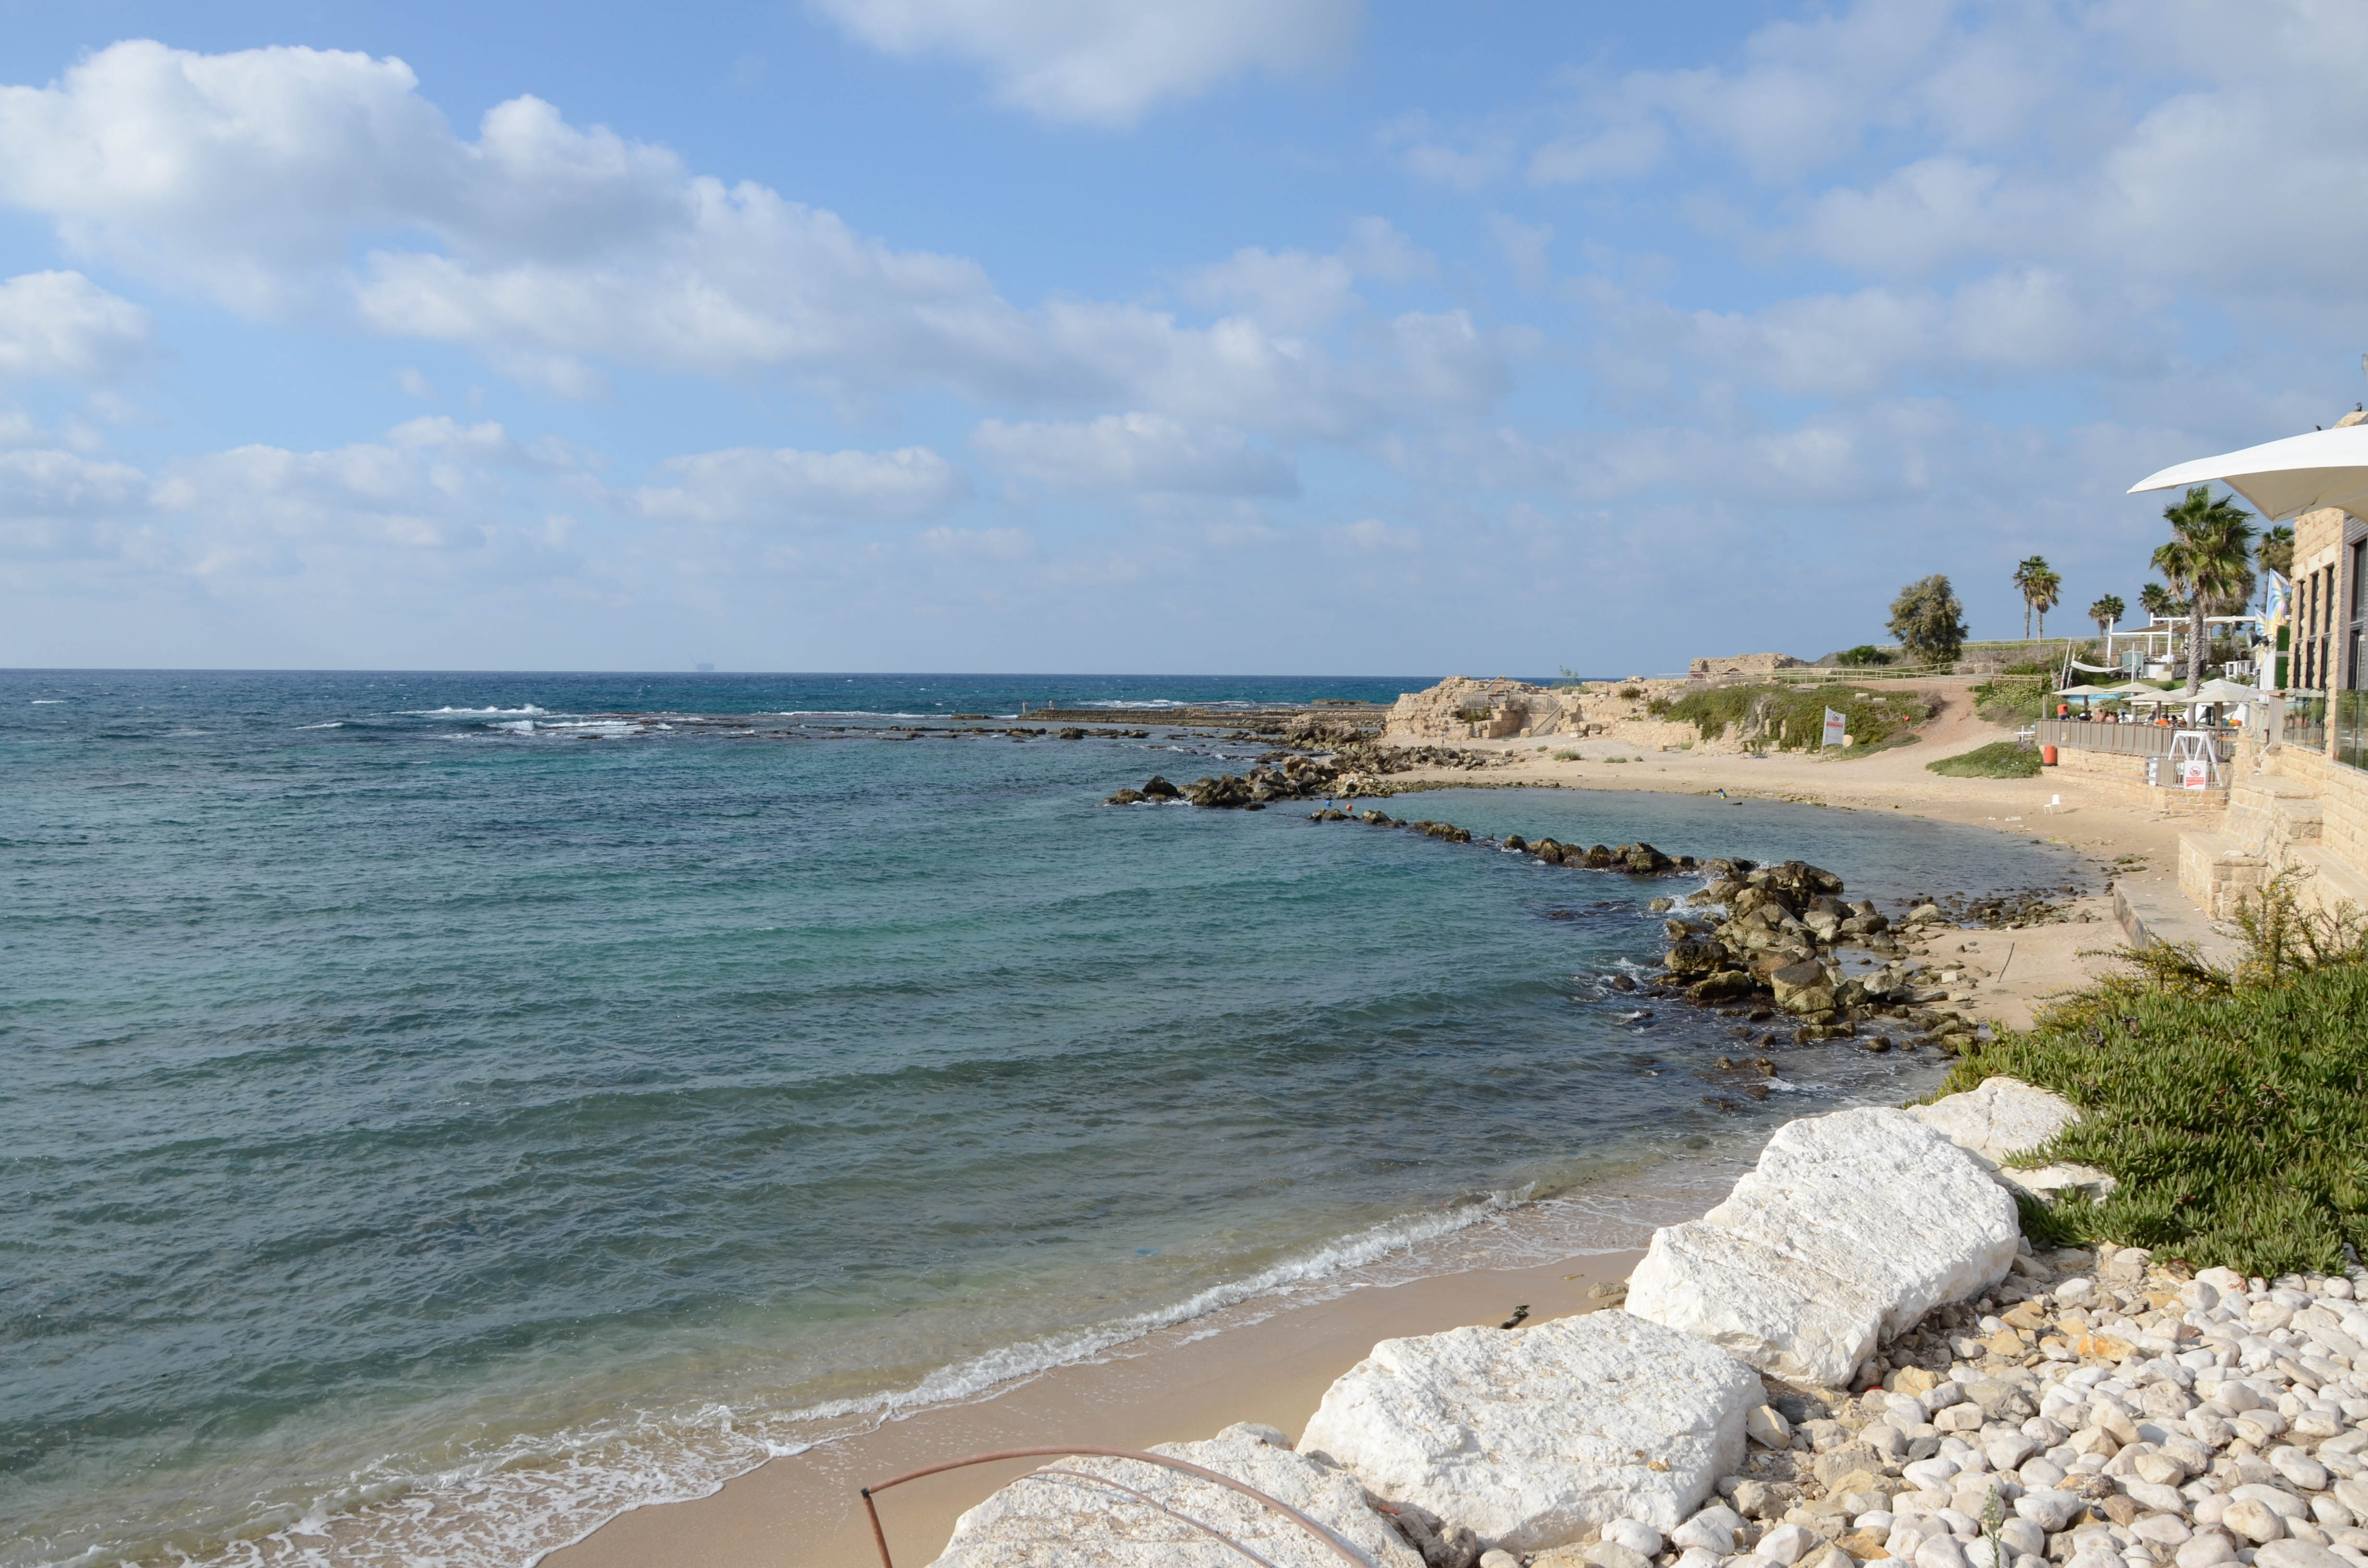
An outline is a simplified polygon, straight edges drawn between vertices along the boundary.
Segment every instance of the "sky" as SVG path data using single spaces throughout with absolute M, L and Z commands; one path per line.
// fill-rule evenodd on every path
M 2367 396 L 2368 10 L 2352 0 L 1615 5 L 1497 0 L 795 0 L 695 7 L 516 4 L 0 3 L 0 665 L 1523 674 L 1666 672 L 1700 654 L 1826 652 L 1874 639 L 1907 580 L 1947 573 L 1979 638 L 2021 634 L 2014 562 L 2044 553 L 2065 582 L 2050 630 L 2080 631 L 2098 595 L 2135 601 L 2168 496 L 2123 494 L 2157 467 L 2328 425 Z

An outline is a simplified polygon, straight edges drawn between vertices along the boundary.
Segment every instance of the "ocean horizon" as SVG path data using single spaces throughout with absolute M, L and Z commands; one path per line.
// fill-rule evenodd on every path
M 1663 926 L 1648 903 L 1694 883 L 1544 867 L 1525 857 L 1271 811 L 1103 806 L 1119 787 L 1247 768 L 1266 746 L 1201 731 L 1076 738 L 952 728 L 950 715 L 1061 707 L 1388 700 L 1432 677 L 0 670 L 1 1065 L 0 1236 L 16 1286 L 0 1315 L 0 1563 L 529 1562 L 632 1506 L 700 1494 L 777 1454 L 1215 1313 L 1383 1271 L 1552 1256 L 1632 1230 L 1658 1174 L 1744 1158 L 1788 1116 L 1920 1093 L 1940 1063 L 1837 1041 L 1783 1050 L 1773 1079 L 1717 1066 L 1759 1031 L 1621 986 L 1656 969 Z M 1787 803 L 1618 791 L 1448 790 L 1392 808 L 1474 829 L 1825 865 L 1888 909 L 1929 892 L 2060 884 L 2078 873 L 2071 850 L 1970 827 Z

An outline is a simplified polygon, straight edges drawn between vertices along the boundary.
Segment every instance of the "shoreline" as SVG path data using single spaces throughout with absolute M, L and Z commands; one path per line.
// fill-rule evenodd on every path
M 793 1562 L 803 1568 L 872 1568 L 879 1561 L 858 1487 L 948 1459 L 1018 1447 L 1099 1446 L 1132 1448 L 1202 1437 L 1235 1421 L 1259 1421 L 1297 1436 L 1332 1381 L 1369 1354 L 1374 1341 L 1497 1321 L 1527 1303 L 1533 1322 L 1582 1312 L 1609 1303 L 1588 1296 L 1589 1287 L 1623 1278 L 1642 1255 L 1642 1246 L 1516 1268 L 1483 1268 L 1440 1274 L 1286 1308 L 1239 1328 L 1173 1334 L 1133 1357 L 1062 1366 L 973 1403 L 931 1408 L 799 1455 L 777 1458 L 734 1479 L 707 1498 L 636 1508 L 541 1560 L 546 1568 L 699 1568 L 713 1564 Z M 897 1568 L 919 1568 L 937 1557 L 958 1516 L 1042 1460 L 1017 1460 L 958 1470 L 903 1486 L 880 1500 L 880 1514 Z
M 1586 1287 L 1620 1279 L 1642 1252 L 1642 1240 L 1628 1250 L 1516 1268 L 1473 1267 L 1349 1291 L 1231 1329 L 1199 1320 L 1153 1336 L 1133 1354 L 1056 1367 L 962 1403 L 912 1411 L 869 1431 L 758 1465 L 704 1498 L 635 1507 L 540 1560 L 550 1568 L 730 1568 L 783 1559 L 821 1568 L 864 1568 L 879 1560 L 856 1488 L 943 1459 L 1013 1447 L 1131 1446 L 1204 1437 L 1235 1421 L 1259 1421 L 1297 1437 L 1331 1381 L 1369 1354 L 1373 1342 L 1487 1321 L 1526 1302 L 1535 1322 L 1592 1310 Z M 1458 769 L 1419 768 L 1389 780 L 1408 793 L 1457 789 L 1575 789 L 1736 796 L 1899 814 L 2032 836 L 2049 826 L 2071 830 L 2044 838 L 2084 852 L 2113 876 L 2115 858 L 2175 866 L 2177 825 L 2137 819 L 2125 808 L 2057 779 L 1964 779 L 1929 773 L 1925 763 L 1996 739 L 1997 729 L 1943 693 L 1941 711 L 1918 744 L 1846 761 L 1667 752 L 1642 764 L 1603 765 L 1601 754 L 1638 755 L 1633 746 L 1590 743 L 1586 762 L 1555 762 L 1531 742 L 1464 743 L 1464 749 L 1512 753 L 1510 766 L 1478 778 Z M 1965 938 L 2005 958 L 1992 983 L 1966 1002 L 1984 1017 L 2020 1028 L 2047 995 L 2094 977 L 2103 950 L 2121 941 L 2110 889 L 2074 903 L 2089 920 L 2009 931 L 1964 931 Z M 911 1483 L 881 1506 L 897 1568 L 933 1562 L 959 1515 L 1040 1460 L 1009 1460 Z M 1669 1221 L 1692 1219 L 1725 1192 L 1717 1183 L 1671 1211 Z

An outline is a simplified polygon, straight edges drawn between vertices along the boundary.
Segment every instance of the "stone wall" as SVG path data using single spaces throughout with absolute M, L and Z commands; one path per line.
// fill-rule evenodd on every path
M 1386 739 L 1412 741 L 1455 741 L 1576 734 L 1584 733 L 1578 694 L 1504 678 L 1479 680 L 1457 676 L 1422 692 L 1402 694 L 1392 708 L 1384 732 Z
M 1767 653 L 1725 657 L 1698 657 L 1690 662 L 1689 678 L 1709 678 L 1720 676 L 1766 676 L 1778 670 L 1803 667 L 1805 662 L 1783 653 Z
M 2052 775 L 2078 784 L 2110 799 L 2124 803 L 2178 815 L 2211 816 L 2223 812 L 2228 798 L 2226 790 L 2185 790 L 2147 785 L 2145 757 L 2058 747 L 2058 763 Z

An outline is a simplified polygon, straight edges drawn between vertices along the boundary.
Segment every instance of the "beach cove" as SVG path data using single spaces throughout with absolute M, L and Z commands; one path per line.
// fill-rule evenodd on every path
M 1638 1020 L 1596 982 L 1657 958 L 1656 883 L 1554 872 L 1429 840 L 1365 845 L 1288 815 L 1105 810 L 1099 797 L 1150 769 L 1217 767 L 1224 747 L 1192 740 L 919 739 L 880 715 L 814 718 L 693 726 L 715 690 L 617 695 L 438 676 L 416 691 L 192 689 L 20 694 L 40 724 L 8 744 L 71 773 L 78 803 L 30 800 L 13 836 L 86 878 L 119 850 L 154 898 L 98 941 L 136 994 L 53 988 L 22 1014 L 61 1030 L 191 1006 L 212 1026 L 160 1039 L 126 1027 L 74 1073 L 15 1091 L 60 1095 L 62 1136 L 106 1125 L 128 1084 L 170 1096 L 101 1148 L 155 1181 L 216 1183 L 289 1213 L 275 1182 L 362 1202 L 295 1236 L 239 1225 L 180 1247 L 112 1237 L 251 1327 L 245 1342 L 156 1383 L 136 1362 L 196 1346 L 171 1310 L 145 1308 L 133 1331 L 89 1315 L 92 1353 L 48 1325 L 41 1396 L 112 1411 L 104 1438 L 21 1410 L 8 1507 L 18 1540 L 58 1541 L 68 1526 L 255 1558 L 334 1547 L 349 1561 L 397 1560 L 427 1535 L 514 1556 L 562 1545 L 623 1506 L 698 1494 L 817 1435 L 812 1411 L 856 1429 L 892 1411 L 953 1401 L 1274 1290 L 1304 1290 L 1391 1260 L 1428 1273 L 1427 1241 L 1490 1226 L 1508 1203 L 1609 1188 L 1646 1206 L 1588 1216 L 1587 1248 L 1632 1246 L 1668 1213 L 1634 1173 L 1675 1160 L 1746 1159 L 1773 1108 L 1709 1108 L 1697 1068 L 1725 1041 L 1682 1013 Z M 2001 867 L 1995 837 L 1764 803 L 1488 793 L 1452 814 L 1502 809 L 1529 828 L 1861 866 L 1854 886 L 1895 899 L 1943 884 L 2057 881 L 2078 863 L 2053 846 Z M 1038 1196 L 983 1193 L 932 1160 L 982 1127 L 979 1101 L 902 1132 L 871 1077 L 840 1060 L 886 996 L 913 1029 L 990 1039 L 1086 1029 L 1047 1065 L 1093 1062 L 1098 1095 L 1146 1073 L 1133 1115 L 1080 1131 L 1018 1061 L 890 1064 L 894 1083 L 1019 1082 L 1013 1126 L 1054 1128 Z M 858 919 L 903 878 L 932 889 L 937 951 L 991 950 L 975 897 L 1063 937 L 1028 965 L 917 980 L 914 933 Z M 1297 1096 L 1290 1117 L 1185 1128 L 1200 1151 L 1244 1139 L 1233 1162 L 1163 1157 L 1140 1142 L 1177 1083 L 1237 1102 L 1206 1075 L 1231 1062 Z M 749 1151 L 830 1143 L 807 1098 L 852 1078 L 862 1137 L 894 1154 L 848 1185 L 751 1174 Z M 780 1022 L 803 994 L 835 1069 L 774 1062 L 772 1087 L 701 1055 L 723 1005 Z M 74 1160 L 54 1150 L 18 1166 L 53 1257 L 40 1326 L 74 1322 Z M 1785 1066 L 1804 1095 L 1898 1100 L 1938 1070 L 1833 1050 Z M 996 1232 L 969 1214 L 1048 1211 L 1024 1253 L 917 1274 L 893 1248 Z M 824 830 L 833 844 L 883 846 L 800 922 L 782 922 L 763 878 L 785 864 L 810 877 Z M 818 1274 L 816 1243 L 785 1238 L 768 1193 L 847 1204 L 829 1234 L 888 1235 Z M 1117 833 L 1081 926 L 1048 923 L 1030 875 L 1080 881 L 1079 835 Z M 636 896 L 644 930 L 572 966 L 566 912 Z M 227 892 L 172 881 L 224 846 L 188 832 L 194 801 L 247 848 L 248 882 Z M 175 935 L 203 897 L 257 911 L 261 937 L 209 948 Z M 552 1305 L 464 1335 L 439 1327 L 472 1286 Z M 704 803 L 646 832 L 620 827 L 641 788 Z M 1505 1251 L 1450 1259 L 1448 1268 L 1561 1261 L 1508 1225 Z M 273 1325 L 311 1283 L 336 1283 L 352 1326 L 318 1312 Z M 537 1170 L 610 1194 L 591 1212 L 535 1194 Z M 883 767 L 939 816 L 874 815 Z M 371 1110 L 321 1123 L 306 1098 L 370 1085 Z M 293 947 L 268 934 L 290 909 L 345 935 Z M 552 1236 L 580 1232 L 588 1252 L 538 1286 Z M 83 1489 L 138 1452 L 148 1493 Z M 803 1281 L 790 1313 L 757 1310 L 766 1274 Z M 257 1260 L 279 1258 L 275 1301 L 235 1297 Z M 341 1333 L 385 1344 L 395 1323 L 401 1355 L 339 1354 Z M 565 1050 L 537 1073 L 502 1063 L 555 1037 Z M 1077 1172 L 1100 1158 L 1116 1173 L 1080 1208 Z M 1338 1106 L 1338 1142 L 1311 1142 L 1308 1110 Z M 823 969 L 765 956 L 818 945 L 840 956 Z M 985 705 L 941 693 L 940 716 Z M 1221 895 L 1229 922 L 1192 917 Z

